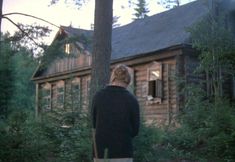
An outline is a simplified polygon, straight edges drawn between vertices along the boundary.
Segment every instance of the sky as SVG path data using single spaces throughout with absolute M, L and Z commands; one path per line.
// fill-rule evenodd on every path
M 67 26 L 71 25 L 76 28 L 90 29 L 94 21 L 94 0 L 85 0 L 87 1 L 79 10 L 77 6 L 72 4 L 72 0 L 66 0 L 69 2 L 65 5 L 64 0 L 60 0 L 59 3 L 50 6 L 50 0 L 3 0 L 3 13 L 19 12 L 32 15 L 46 20 L 58 26 Z M 113 16 L 120 16 L 118 23 L 122 25 L 128 24 L 128 23 L 132 22 L 133 15 L 135 6 L 128 3 L 128 0 L 114 0 L 113 9 Z M 15 22 L 19 22 L 25 24 L 39 24 L 43 25 L 48 26 L 53 30 L 49 39 L 45 39 L 45 43 L 50 43 L 58 30 L 59 29 L 41 21 L 36 20 L 32 18 L 23 16 L 9 16 Z M 157 4 L 156 0 L 146 0 L 148 6 L 147 6 L 150 11 L 148 14 L 150 16 L 157 13 L 167 10 L 161 6 Z M 4 32 L 8 31 L 12 34 L 17 28 L 6 20 L 4 18 L 2 21 L 2 31 Z M 187 3 L 185 2 L 191 0 L 182 0 L 182 3 Z

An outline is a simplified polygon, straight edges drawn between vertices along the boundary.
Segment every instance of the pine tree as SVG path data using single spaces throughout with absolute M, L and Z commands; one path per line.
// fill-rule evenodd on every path
M 13 54 L 12 49 L 11 51 L 10 45 L 4 42 L 1 42 L 1 46 L 0 65 L 0 118 L 4 118 L 7 115 L 8 105 L 11 98 L 12 90 L 13 79 L 12 74 L 12 62 L 11 58 Z
M 133 19 L 140 19 L 144 18 L 148 16 L 147 14 L 149 11 L 147 7 L 146 1 L 144 0 L 138 0 L 138 3 L 136 4 L 136 8 L 133 9 L 137 12 L 134 14 L 135 18 Z

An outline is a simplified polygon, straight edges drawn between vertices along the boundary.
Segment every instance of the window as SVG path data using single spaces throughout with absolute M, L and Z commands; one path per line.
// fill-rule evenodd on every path
M 162 64 L 158 62 L 153 62 L 149 68 L 148 69 L 148 99 L 151 100 L 155 99 L 155 98 L 160 100 L 160 102 L 163 96 L 162 78 Z
M 68 42 L 66 45 L 65 43 L 65 53 L 70 54 L 71 52 L 71 46 Z
M 71 93 L 72 91 L 72 108 L 78 109 L 79 107 L 80 109 L 81 103 L 81 98 L 80 94 L 81 94 L 80 84 L 80 80 L 77 79 L 74 83 L 73 81 L 71 87 L 72 88 Z
M 81 95 L 80 78 L 76 77 L 75 78 L 71 78 L 65 81 L 65 86 L 64 103 L 64 108 L 68 110 L 73 110 L 77 109 L 81 107 Z
M 162 98 L 162 80 L 156 79 L 158 80 L 152 80 L 148 82 L 149 91 L 148 92 L 148 96 L 150 96 L 154 98 Z
M 51 110 L 51 85 L 47 83 L 47 84 L 42 85 L 41 94 L 41 100 L 40 100 L 42 111 L 47 111 Z
M 64 96 L 65 98 L 64 91 L 64 81 L 60 80 L 62 81 L 59 81 L 53 84 L 52 87 L 52 108 L 55 109 L 60 108 L 64 108 Z
M 87 81 L 86 85 L 87 83 L 87 97 L 89 97 L 90 93 L 90 87 L 91 89 L 90 84 L 90 78 L 88 78 Z
M 57 102 L 56 100 L 58 106 L 61 107 L 63 107 L 64 101 L 64 87 L 58 87 L 57 90 L 57 100 L 56 98 Z
M 44 111 L 45 109 L 46 111 L 51 109 L 50 103 L 51 99 L 50 94 L 50 90 L 43 90 L 42 95 L 42 103 L 43 107 L 42 105 Z

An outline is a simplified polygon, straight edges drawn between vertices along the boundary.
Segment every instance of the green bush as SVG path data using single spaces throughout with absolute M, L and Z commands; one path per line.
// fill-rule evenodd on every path
M 0 162 L 19 162 L 40 161 L 45 161 L 46 158 L 51 147 L 51 144 L 48 138 L 44 134 L 41 128 L 41 124 L 32 118 L 32 114 L 30 112 L 17 110 L 11 113 L 8 118 L 4 122 L 3 119 L 0 123 Z
M 92 144 L 90 121 L 87 116 L 86 114 L 82 115 L 81 114 L 77 116 L 76 116 L 78 120 L 74 123 L 72 127 L 68 128 L 59 128 L 57 131 L 57 138 L 59 141 L 59 159 L 63 162 L 73 162 L 77 161 L 82 162 L 91 162 L 92 160 Z
M 41 115 L 42 122 L 47 124 L 44 125 L 44 130 L 47 136 L 53 144 L 54 148 L 51 153 L 51 157 L 50 162 L 54 161 L 57 162 L 73 162 L 77 161 L 82 162 L 92 162 L 92 145 L 91 130 L 90 121 L 87 113 L 71 112 L 64 112 L 62 115 L 58 116 L 58 112 L 52 111 Z
M 180 121 L 181 126 L 178 128 L 167 133 L 164 137 L 162 144 L 165 151 L 170 153 L 170 159 L 187 159 L 199 161 L 225 161 L 227 162 L 235 160 L 234 151 L 235 153 L 235 140 L 234 136 L 235 132 L 235 107 L 225 99 L 219 98 L 215 101 L 202 100 L 203 96 L 201 92 L 191 87 L 190 92 L 196 94 L 189 98 L 185 107 L 183 115 L 180 117 Z
M 158 157 L 158 152 L 156 152 L 155 148 L 160 141 L 162 137 L 162 131 L 153 125 L 146 125 L 142 122 L 141 121 L 140 131 L 139 129 L 139 134 L 134 140 L 134 158 L 135 162 L 156 162 L 156 161 Z

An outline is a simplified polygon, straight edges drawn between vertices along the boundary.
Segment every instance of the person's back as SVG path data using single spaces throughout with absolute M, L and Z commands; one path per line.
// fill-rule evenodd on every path
M 93 126 L 96 130 L 95 139 L 97 153 L 98 159 L 104 159 L 105 154 L 105 150 L 107 150 L 107 158 L 111 160 L 115 160 L 119 159 L 121 162 L 128 159 L 132 162 L 133 153 L 132 142 L 132 138 L 138 134 L 139 124 L 139 107 L 138 102 L 134 96 L 126 89 L 131 79 L 127 76 L 127 83 L 124 78 L 120 80 L 125 84 L 123 86 L 118 79 L 114 68 L 111 78 L 111 85 L 110 85 L 96 93 L 93 99 L 92 110 L 93 108 Z M 125 66 L 121 65 L 122 71 L 123 69 L 125 73 L 127 69 L 128 70 Z M 117 67 L 116 71 L 121 69 L 119 68 Z

